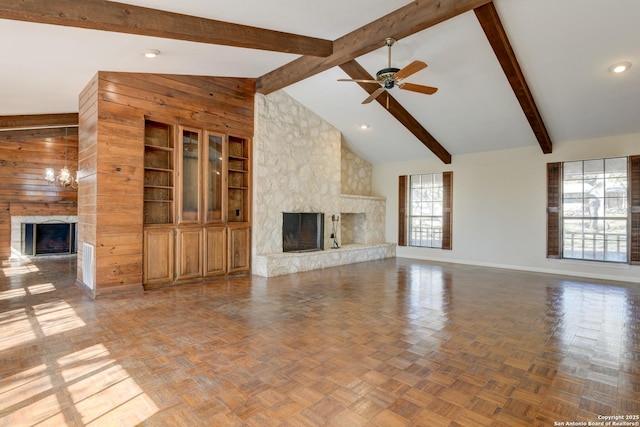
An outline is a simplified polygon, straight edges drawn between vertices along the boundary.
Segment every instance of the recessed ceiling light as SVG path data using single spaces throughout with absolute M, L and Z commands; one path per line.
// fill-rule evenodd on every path
M 367 124 L 361 124 L 360 127 L 360 129 L 365 130 L 370 128 L 371 127 Z
M 157 57 L 160 53 L 160 51 L 155 49 L 149 49 L 145 51 L 144 52 L 144 56 L 147 58 L 153 58 Z
M 609 67 L 609 71 L 619 74 L 627 70 L 631 67 L 631 63 L 629 62 L 621 62 L 613 64 Z

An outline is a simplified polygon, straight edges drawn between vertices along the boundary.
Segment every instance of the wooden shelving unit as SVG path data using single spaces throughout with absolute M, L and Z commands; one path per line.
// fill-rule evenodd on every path
M 146 287 L 155 287 L 209 276 L 242 273 L 248 272 L 250 268 L 251 238 L 250 210 L 251 182 L 251 148 L 249 139 L 210 132 L 206 129 L 184 127 L 177 124 L 170 125 L 147 121 L 145 127 L 144 180 L 144 257 L 143 280 Z
M 249 209 L 250 161 L 249 155 L 250 151 L 249 140 L 232 136 L 228 136 L 228 141 L 228 203 L 227 218 L 229 222 L 249 222 L 250 214 Z
M 145 124 L 144 187 L 144 201 L 143 212 L 145 224 L 173 224 L 174 200 L 174 147 L 171 126 L 147 120 Z

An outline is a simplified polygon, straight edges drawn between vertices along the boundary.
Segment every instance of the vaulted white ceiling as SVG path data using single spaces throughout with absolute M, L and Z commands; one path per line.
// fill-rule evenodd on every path
M 639 0 L 497 0 L 493 1 L 553 143 L 640 132 L 640 31 L 636 28 L 640 15 Z M 221 76 L 258 77 L 297 58 L 297 55 L 0 19 L 0 97 L 0 115 L 14 115 L 77 112 L 79 92 L 97 71 L 150 72 Z M 406 80 L 440 88 L 431 96 L 395 89 L 390 92 L 454 157 L 458 154 L 539 145 L 474 13 L 468 12 L 398 41 L 392 50 L 392 66 L 401 68 L 417 58 L 430 66 Z M 127 0 L 134 5 L 333 40 L 412 2 L 391 0 L 301 2 L 296 0 L 216 0 Z M 378 103 L 360 104 L 369 95 L 355 83 L 335 81 L 348 76 L 338 66 L 285 88 L 286 92 L 341 130 L 350 149 L 374 164 L 435 156 Z M 380 48 L 355 59 L 372 75 L 387 65 L 387 49 L 383 43 L 388 34 L 380 34 Z M 632 62 L 631 70 L 619 75 L 608 72 L 609 65 L 621 61 Z M 161 55 L 151 61 L 142 56 L 145 49 L 160 49 Z M 360 130 L 360 124 L 368 124 L 370 129 Z

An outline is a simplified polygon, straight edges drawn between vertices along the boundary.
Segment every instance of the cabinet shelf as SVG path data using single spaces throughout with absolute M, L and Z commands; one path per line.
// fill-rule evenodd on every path
M 145 149 L 161 151 L 168 152 L 172 152 L 175 150 L 171 147 L 169 147 L 154 145 L 150 144 L 146 144 L 144 145 Z
M 154 185 L 144 185 L 145 188 L 163 189 L 165 189 L 172 190 L 173 188 L 172 186 L 168 186 Z
M 227 189 L 228 195 L 227 218 L 229 223 L 245 223 L 249 222 L 250 214 L 250 154 L 250 140 L 238 137 L 229 136 L 228 140 Z
M 149 171 L 166 172 L 173 172 L 173 169 L 169 169 L 156 167 L 145 167 L 145 171 Z
M 174 185 L 174 153 L 172 131 L 172 126 L 165 124 L 146 120 L 145 125 L 144 160 L 144 195 L 143 199 L 144 207 L 144 224 L 169 224 L 173 222 Z

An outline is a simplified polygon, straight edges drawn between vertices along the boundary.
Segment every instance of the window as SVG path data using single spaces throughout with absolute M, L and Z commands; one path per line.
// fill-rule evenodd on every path
M 547 256 L 551 258 L 560 258 L 625 263 L 635 263 L 640 262 L 638 249 L 640 225 L 636 218 L 640 199 L 640 158 L 636 156 L 630 158 L 622 157 L 547 164 L 548 201 L 547 218 Z
M 628 233 L 627 202 L 627 158 L 611 158 L 605 159 L 567 162 L 563 163 L 563 181 L 562 185 L 563 201 L 562 217 L 563 257 L 567 258 L 619 262 L 627 262 L 627 237 Z
M 452 172 L 444 172 L 407 176 L 401 176 L 399 180 L 399 245 L 451 249 L 451 218 L 452 214 L 451 207 Z
M 442 248 L 442 224 L 443 202 L 443 185 L 441 172 L 432 174 L 418 175 L 410 175 L 409 212 L 408 230 L 409 236 L 409 246 L 417 246 L 438 248 Z

